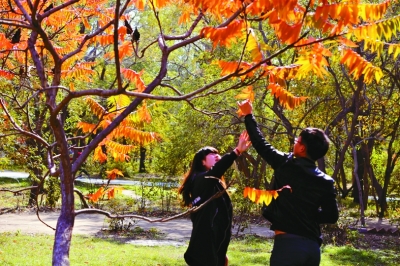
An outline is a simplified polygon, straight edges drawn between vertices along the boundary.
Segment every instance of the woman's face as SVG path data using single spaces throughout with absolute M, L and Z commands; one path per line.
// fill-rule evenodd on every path
M 219 154 L 215 153 L 209 153 L 205 158 L 203 161 L 203 164 L 207 170 L 211 169 L 215 164 L 215 163 L 219 161 L 221 157 Z

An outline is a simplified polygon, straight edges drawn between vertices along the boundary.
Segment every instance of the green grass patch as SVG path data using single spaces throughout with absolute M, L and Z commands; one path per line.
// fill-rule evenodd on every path
M 9 191 L 15 191 L 25 188 L 23 187 L 28 187 L 31 185 L 27 179 L 17 179 L 0 177 L 0 189 L 2 190 L 0 193 L 0 209 L 5 208 L 15 208 L 24 207 L 28 204 L 30 190 L 26 190 L 16 194 Z
M 152 265 L 173 266 L 186 265 L 183 258 L 187 245 L 178 247 L 172 246 L 147 247 L 128 244 L 112 239 L 107 239 L 78 235 L 73 236 L 70 253 L 70 259 L 71 265 L 139 265 L 148 266 Z M 15 232 L 14 233 L 0 233 L 0 265 L 29 265 L 34 266 L 51 265 L 54 236 L 48 235 L 26 235 Z M 362 250 L 349 246 L 338 247 L 329 245 L 323 246 L 321 266 L 339 266 L 370 265 L 379 266 L 400 265 L 400 259 L 396 251 L 386 250 Z M 233 239 L 228 250 L 229 266 L 255 266 L 268 265 L 273 243 L 273 240 L 250 236 L 239 239 Z
M 400 265 L 400 257 L 396 251 L 390 250 L 375 250 L 357 249 L 349 245 L 350 246 L 333 247 L 335 246 L 325 246 L 323 249 L 321 266 L 354 266 L 358 265 L 361 266 L 368 265 L 379 266 Z
M 28 179 L 27 178 L 13 179 L 15 178 L 0 177 L 0 187 L 6 187 L 17 188 L 26 187 L 30 185 L 30 183 Z

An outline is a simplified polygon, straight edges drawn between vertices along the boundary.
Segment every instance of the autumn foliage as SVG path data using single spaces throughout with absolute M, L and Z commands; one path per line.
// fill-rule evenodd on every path
M 122 192 L 123 188 L 118 186 L 114 187 L 110 186 L 110 181 L 116 179 L 118 176 L 123 177 L 123 173 L 119 170 L 117 169 L 113 169 L 109 171 L 106 171 L 107 177 L 108 180 L 106 185 L 100 187 L 96 192 L 92 193 L 91 192 L 88 196 L 89 201 L 95 203 L 97 202 L 105 196 L 107 196 L 107 199 L 111 199 L 115 197 L 118 193 Z

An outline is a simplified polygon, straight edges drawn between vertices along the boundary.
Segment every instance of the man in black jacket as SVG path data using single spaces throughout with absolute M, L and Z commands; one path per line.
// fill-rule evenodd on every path
M 317 168 L 315 161 L 324 156 L 329 149 L 329 140 L 322 130 L 315 128 L 305 128 L 295 142 L 292 153 L 284 153 L 277 150 L 265 140 L 252 114 L 252 105 L 248 100 L 238 104 L 245 119 L 246 128 L 253 146 L 260 155 L 274 170 L 272 189 L 276 190 L 288 185 L 291 189 L 284 189 L 280 192 L 278 197 L 267 206 L 263 208 L 263 216 L 271 222 L 271 230 L 275 230 L 275 239 L 270 261 L 270 266 L 305 265 L 310 266 L 319 265 L 321 257 L 320 252 L 320 246 L 322 242 L 320 224 L 331 223 L 336 223 L 338 219 L 338 209 L 336 199 L 336 192 L 333 179 Z

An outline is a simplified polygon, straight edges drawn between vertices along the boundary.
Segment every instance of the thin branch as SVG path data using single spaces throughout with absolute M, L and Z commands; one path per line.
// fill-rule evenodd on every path
M 26 187 L 22 189 L 18 190 L 2 189 L 0 189 L 0 191 L 5 192 L 10 192 L 14 194 L 14 195 L 18 194 L 23 191 L 28 190 L 39 187 L 37 186 L 29 186 L 31 187 Z
M 24 8 L 20 1 L 14 0 L 16 1 L 14 1 L 18 8 L 20 9 L 23 14 L 23 15 L 25 18 L 29 23 L 30 24 L 32 24 L 32 20 L 30 15 Z
M 116 3 L 114 19 L 114 29 L 113 38 L 114 44 L 113 42 L 114 55 L 115 61 L 114 59 L 116 72 L 117 87 L 117 91 L 121 92 L 122 91 L 123 91 L 122 83 L 120 59 L 119 53 L 118 40 L 119 36 L 118 32 L 119 16 L 120 0 L 117 0 Z
M 34 98 L 38 95 L 42 93 L 47 91 L 48 90 L 56 89 L 60 89 L 64 90 L 69 93 L 70 91 L 69 89 L 63 86 L 59 85 L 60 86 L 50 86 L 43 89 L 41 89 L 35 92 L 19 107 L 16 109 L 21 109 L 25 107 L 29 102 L 30 100 Z
M 173 36 L 168 35 L 164 35 L 164 39 L 167 40 L 181 40 L 185 39 L 191 35 L 193 31 L 196 27 L 202 18 L 203 18 L 204 15 L 201 11 L 189 29 L 185 34 Z
M 23 23 L 22 21 L 9 19 L 0 19 L 0 24 L 3 25 L 13 26 L 21 28 L 32 29 L 32 27 L 28 24 Z

